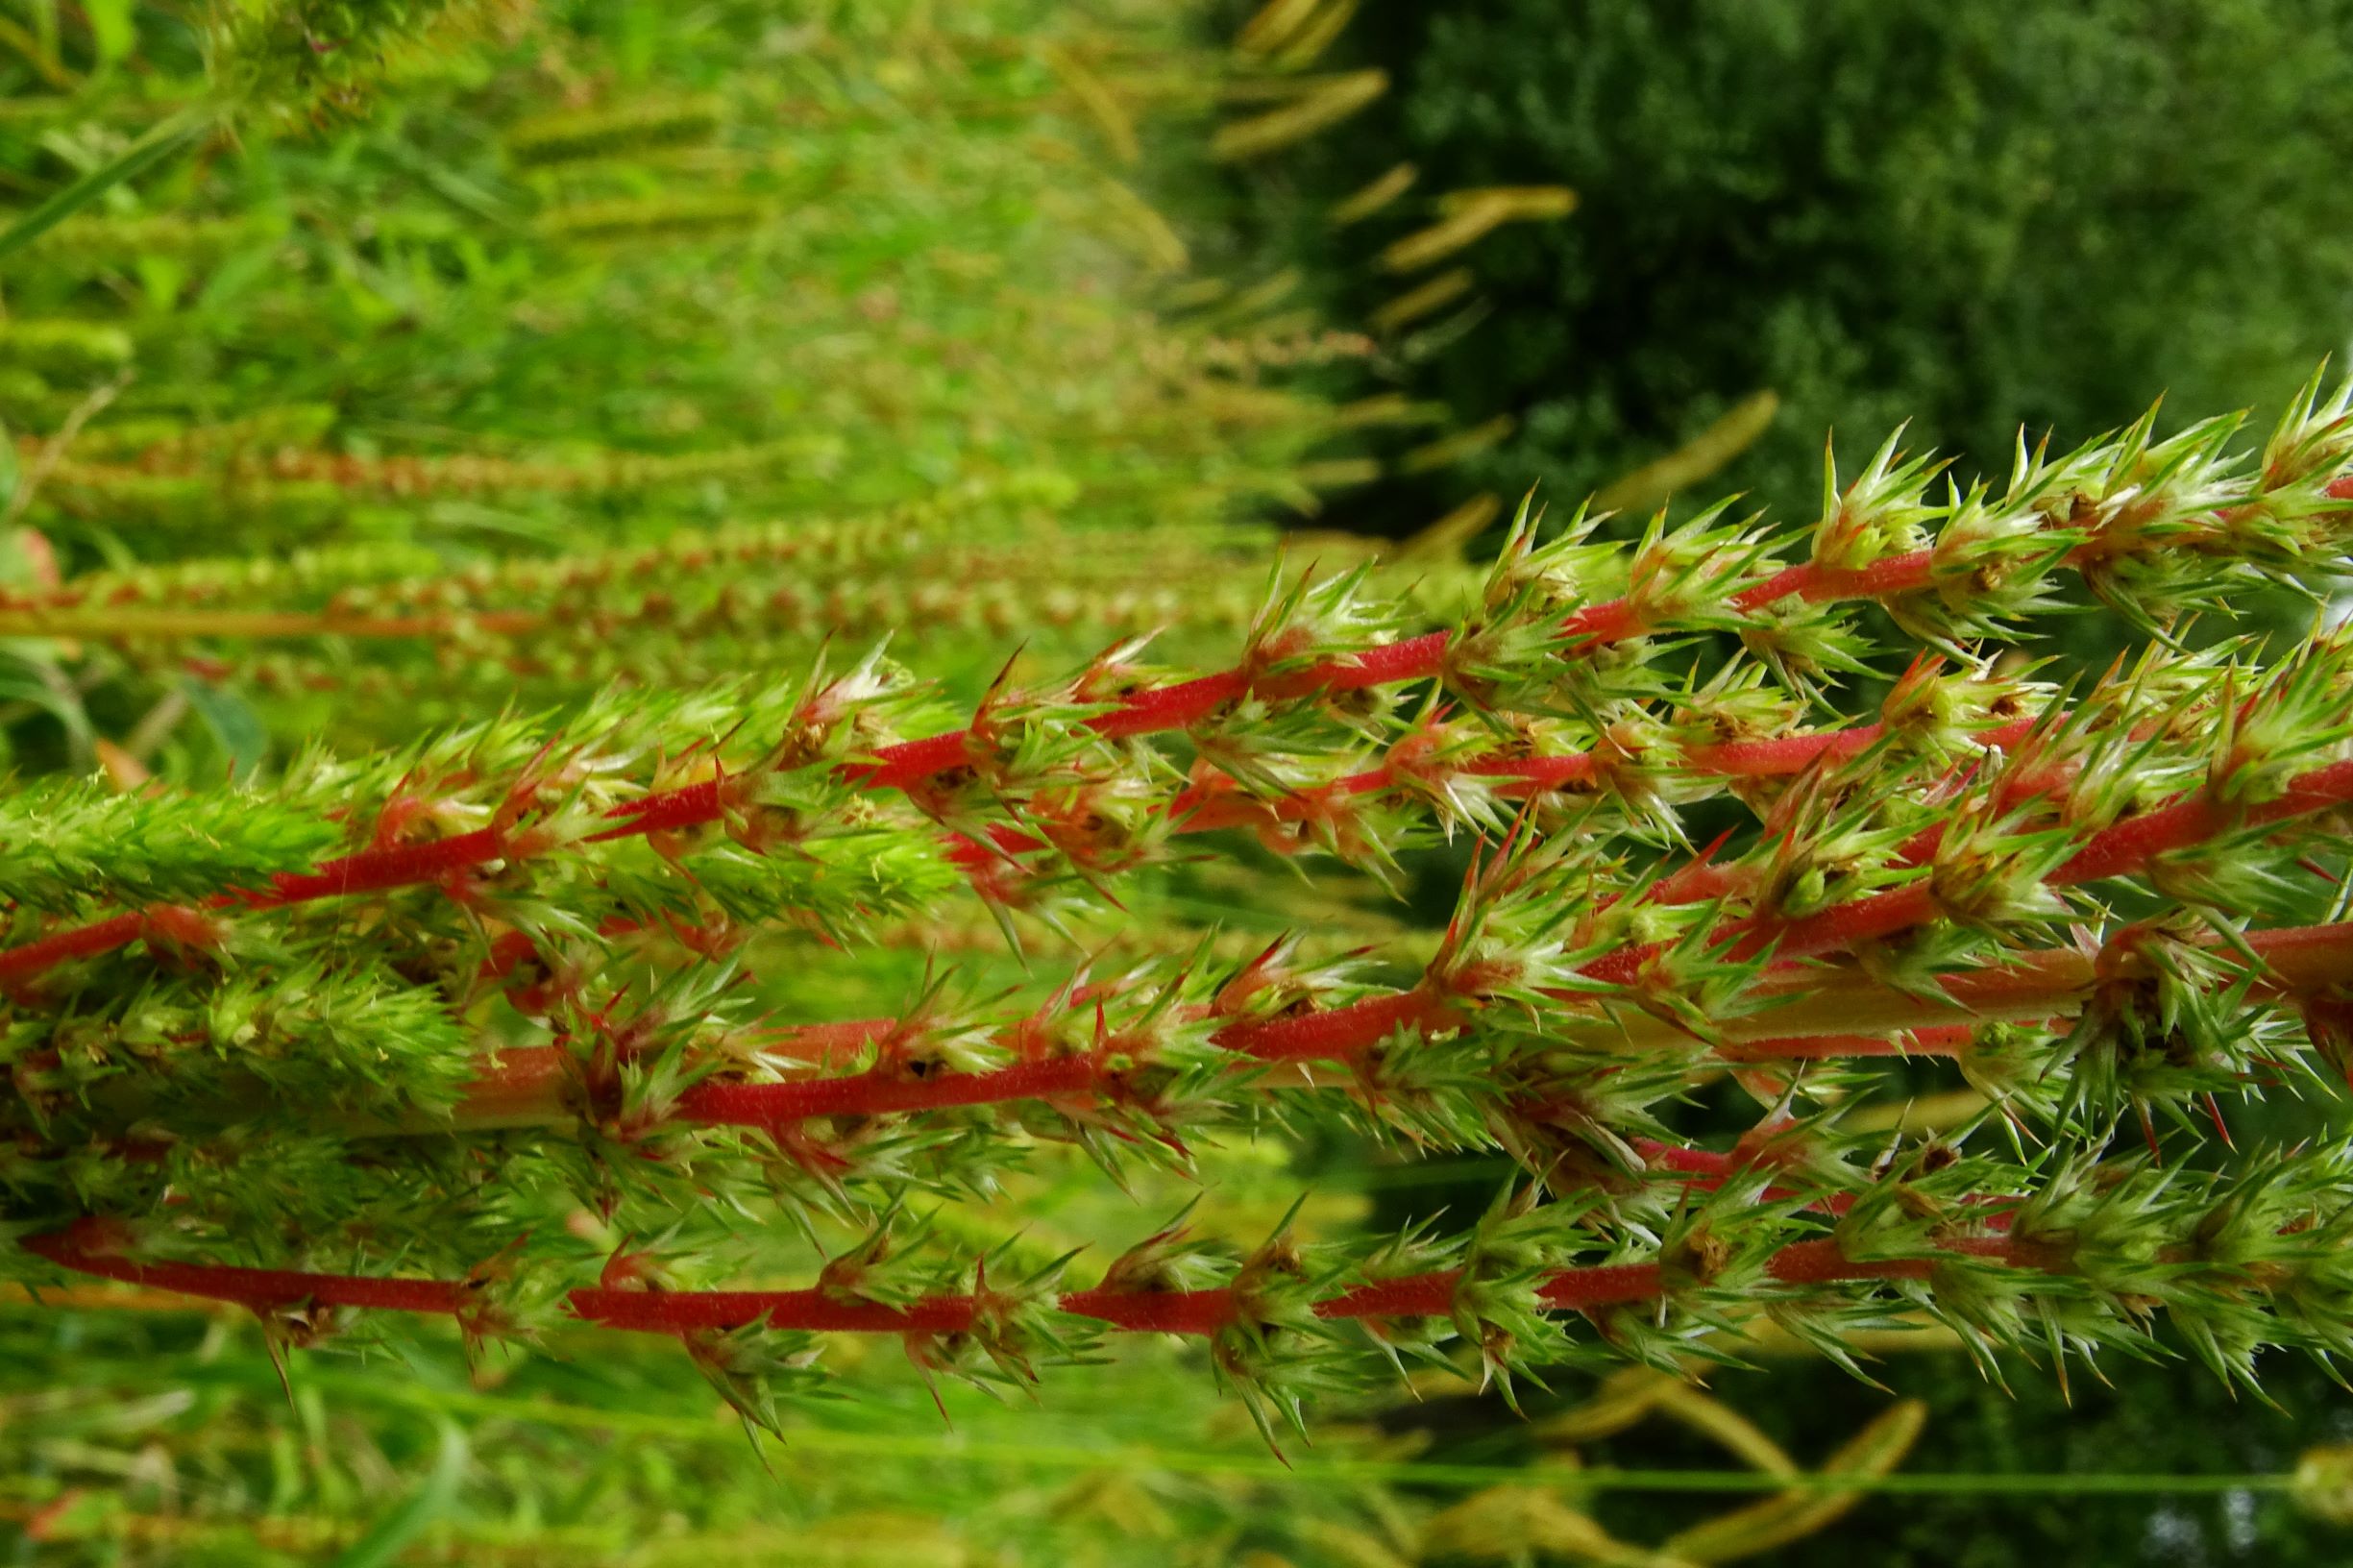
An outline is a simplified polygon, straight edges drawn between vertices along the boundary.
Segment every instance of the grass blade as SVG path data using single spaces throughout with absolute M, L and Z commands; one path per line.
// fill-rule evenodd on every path
M 24 214 L 0 234 L 0 258 L 13 254 L 102 196 L 107 190 L 154 167 L 193 144 L 215 123 L 216 110 L 208 104 L 190 107 L 158 125 L 111 161 L 88 173 Z
M 439 1423 L 440 1444 L 433 1470 L 415 1491 L 380 1518 L 362 1537 L 335 1559 L 334 1568 L 382 1568 L 393 1561 L 419 1534 L 450 1510 L 471 1456 L 462 1429 L 446 1419 Z

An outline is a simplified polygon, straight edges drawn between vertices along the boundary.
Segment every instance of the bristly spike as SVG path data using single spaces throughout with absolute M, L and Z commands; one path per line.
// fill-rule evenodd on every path
M 2019 434 L 2008 489 L 1965 479 L 1894 431 L 1844 485 L 1826 444 L 1824 511 L 1805 527 L 1730 502 L 1549 524 L 1530 491 L 1486 568 L 1392 567 L 1342 541 L 1237 586 L 1244 535 L 1163 556 L 1117 528 L 1045 532 L 1017 496 L 993 563 L 953 564 L 962 513 L 743 529 L 387 579 L 355 564 L 123 573 L 12 588 L 0 631 L 97 682 L 176 686 L 192 645 L 299 675 L 379 642 L 419 714 L 395 736 L 208 780 L 221 747 L 145 746 L 161 789 L 33 777 L 0 795 L 0 970 L 12 1040 L 1 1169 L 9 1279 L 53 1286 L 63 1273 L 229 1302 L 262 1315 L 274 1353 L 331 1328 L 448 1317 L 474 1347 L 571 1323 L 674 1340 L 755 1434 L 816 1378 L 822 1335 L 895 1335 L 945 1418 L 944 1379 L 1037 1400 L 1110 1334 L 1189 1335 L 1271 1448 L 1374 1375 L 1452 1364 L 1517 1408 L 1556 1364 L 1620 1360 L 1689 1376 L 1734 1354 L 1719 1331 L 1759 1313 L 1862 1377 L 1853 1336 L 1900 1311 L 1944 1322 L 1989 1370 L 2046 1360 L 2065 1390 L 2103 1353 L 2185 1354 L 2238 1386 L 2276 1349 L 2353 1356 L 2353 1142 L 2277 1151 L 2248 1136 L 2267 1098 L 2346 1082 L 2352 1052 L 2353 634 L 2319 625 L 2259 637 L 2253 588 L 2340 593 L 2353 531 L 2353 429 L 2320 376 L 2271 430 L 2159 415 L 2069 451 Z M 1291 1181 L 1271 1233 L 1230 1173 L 1285 1148 L 1361 1148 L 1380 1161 L 1507 1158 L 1521 1173 L 1482 1215 L 1379 1237 Z M 898 645 L 944 680 L 767 636 L 761 596 L 842 592 L 864 550 L 885 601 L 1005 593 L 942 615 L 966 653 L 943 655 L 915 612 Z M 1157 1203 L 1173 1178 L 1213 1192 L 1082 1280 L 1052 1206 L 1113 1187 Z M 1064 600 L 1065 574 L 1117 555 L 1151 593 L 1101 614 Z M 1728 1079 L 1760 1113 L 1731 1147 L 1693 1141 L 1693 1095 Z M 1022 967 L 1002 988 L 950 960 L 995 925 Z M 2056 614 L 2106 606 L 2098 655 L 2053 651 Z M 518 684 L 517 670 L 594 651 L 596 681 Z M 235 685 L 275 724 L 311 708 L 258 679 Z M 93 699 L 84 716 L 156 711 L 145 688 Z M 1444 921 L 1412 894 L 1460 870 Z M 1069 490 L 1059 469 L 992 485 Z

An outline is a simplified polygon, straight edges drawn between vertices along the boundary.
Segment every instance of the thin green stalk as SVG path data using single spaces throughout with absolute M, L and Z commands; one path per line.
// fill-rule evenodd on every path
M 182 110 L 152 129 L 114 159 L 44 200 L 0 233 L 0 259 L 12 255 L 103 196 L 107 191 L 150 170 L 193 145 L 217 124 L 221 110 L 208 101 Z
M 1790 1477 L 1753 1470 L 1670 1470 L 1600 1466 L 1576 1469 L 1302 1457 L 1287 1463 L 1262 1454 L 1129 1445 L 1096 1447 L 999 1442 L 967 1436 L 951 1429 L 938 1433 L 858 1432 L 797 1423 L 783 1428 L 781 1441 L 792 1451 L 1017 1468 L 1222 1476 L 1296 1485 L 1384 1484 L 1472 1489 L 1506 1483 L 1554 1485 L 1576 1492 L 1767 1493 L 1793 1490 L 1923 1496 L 2213 1495 L 2243 1491 L 2275 1493 L 2292 1491 L 2296 1479 L 2290 1473 L 2145 1474 L 2125 1472 L 1960 1472 L 1938 1474 L 1801 1473 Z M 314 1374 L 306 1380 L 347 1393 L 481 1419 L 729 1444 L 744 1440 L 735 1422 L 642 1410 L 605 1409 L 561 1403 Z

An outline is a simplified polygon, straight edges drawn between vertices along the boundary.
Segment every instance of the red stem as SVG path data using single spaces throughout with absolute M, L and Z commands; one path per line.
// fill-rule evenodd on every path
M 1108 735 L 1139 735 L 1194 724 L 1251 690 L 1287 697 L 1428 677 L 1441 672 L 1449 634 L 1434 632 L 1255 682 L 1239 669 L 1131 695 L 1091 723 Z M 2238 812 L 2191 796 L 2098 833 L 2050 878 L 2057 885 L 2131 873 L 2155 855 L 2232 828 L 2268 823 L 2353 800 L 2353 760 L 2301 774 L 2278 801 Z M 484 829 L 426 844 L 384 846 L 326 862 L 311 873 L 278 873 L 267 892 L 236 890 L 207 899 L 205 908 L 262 908 L 436 881 L 515 851 L 497 829 Z M 1758 916 L 1726 928 L 1743 957 L 1772 946 L 1782 959 L 1811 956 L 1891 935 L 1935 918 L 1935 905 L 1925 887 L 1884 893 L 1790 922 Z M 1819 734 L 1691 747 L 1681 757 L 1687 767 L 1727 776 L 1787 776 L 1825 757 L 1851 757 L 1878 741 L 1885 726 L 1875 723 Z M 1850 574 L 1811 567 L 1794 567 L 1733 598 L 1745 609 L 1783 597 L 1828 598 L 1904 591 L 1926 582 L 1928 553 L 1923 551 Z M 150 933 L 146 919 L 133 912 L 0 951 L 0 988 L 17 985 L 61 964 L 113 951 Z M 619 825 L 588 838 L 593 843 L 706 824 L 724 816 L 729 780 L 717 778 L 623 803 L 608 810 Z M 845 765 L 844 777 L 873 787 L 910 788 L 967 760 L 969 729 L 883 748 L 871 764 Z M 1598 770 L 1592 752 L 1562 757 L 1491 762 L 1474 769 L 1487 776 L 1513 778 L 1524 794 L 1588 781 Z M 1197 791 L 1178 799 L 1185 831 L 1306 815 L 1307 801 L 1216 808 Z M 1612 953 L 1584 972 L 1624 983 L 1662 949 L 1655 944 Z M 1615 631 L 1634 621 L 1622 599 L 1580 612 L 1579 620 Z M 1397 776 L 1384 767 L 1341 781 L 1328 793 L 1353 795 L 1391 787 Z M 2022 720 L 1980 737 L 1989 747 L 2010 745 L 2033 727 Z M 1022 834 L 999 835 L 1002 846 L 1015 851 L 1040 847 Z
M 459 1313 L 469 1303 L 472 1293 L 463 1286 L 438 1281 L 298 1272 L 169 1262 L 142 1262 L 81 1247 L 70 1231 L 24 1238 L 24 1249 L 61 1267 L 127 1284 L 240 1304 L 257 1311 L 305 1306 L 365 1308 L 421 1313 Z
M 2093 834 L 2079 850 L 2047 877 L 2050 886 L 2064 886 L 2139 872 L 2161 853 L 2195 845 L 2220 833 L 2267 825 L 2353 802 L 2353 759 L 2298 774 L 2279 799 L 2252 808 L 2224 808 L 2194 795 Z M 1770 949 L 1777 959 L 1792 960 L 1836 952 L 1930 922 L 1941 913 L 1932 890 L 1924 881 L 1860 898 L 1791 920 L 1759 915 L 1726 924 L 1721 936 L 1731 940 L 1734 958 L 1752 957 Z M 1637 978 L 1644 966 L 1667 949 L 1665 943 L 1625 947 L 1587 966 L 1581 972 L 1591 978 L 1623 984 Z
M 1116 1096 L 1126 1069 L 1096 1054 L 1033 1060 L 987 1071 L 913 1076 L 887 1065 L 847 1076 L 757 1083 L 708 1081 L 681 1091 L 667 1119 L 687 1125 L 775 1128 L 817 1116 L 891 1115 L 1024 1100 Z M 1276 1062 L 1345 1061 L 1404 1027 L 1435 1031 L 1466 1022 L 1462 1017 L 1406 993 L 1279 1021 L 1324 1020 L 1319 1030 L 1276 1029 L 1266 1024 L 1238 1025 L 1215 1040 L 1240 1054 Z M 472 1129 L 542 1124 L 562 1103 L 568 1058 L 559 1046 L 509 1048 L 467 1086 L 456 1114 L 457 1125 Z M 1727 1063 L 1956 1056 L 1972 1036 L 1970 1025 L 1927 1025 L 1899 1036 L 1836 1033 L 1725 1043 L 1713 1055 Z M 815 1063 L 840 1062 L 898 1026 L 899 1019 L 878 1018 L 790 1031 L 789 1055 Z
M 1248 694 L 1290 699 L 1429 678 L 1442 674 L 1451 633 L 1436 631 L 1270 675 L 1238 668 L 1123 696 L 1115 709 L 1090 722 L 1098 732 L 1118 739 L 1195 726 Z M 427 844 L 375 848 L 327 862 L 309 873 L 279 873 L 268 891 L 232 890 L 207 901 L 207 908 L 265 908 L 435 881 L 513 852 L 493 829 Z M 1929 553 L 1922 551 L 1851 573 L 1806 565 L 1792 567 L 1733 597 L 1734 605 L 1749 610 L 1791 596 L 1816 600 L 1909 591 L 1926 583 Z M 20 984 L 61 964 L 115 950 L 147 934 L 137 916 L 125 914 L 0 952 L 0 987 Z M 592 843 L 703 825 L 725 814 L 727 780 L 714 779 L 639 797 L 607 811 L 621 824 L 589 838 Z M 883 747 L 871 762 L 845 766 L 844 777 L 868 787 L 908 789 L 967 763 L 974 734 L 969 728 Z M 1761 776 L 1797 771 L 1824 750 L 1869 745 L 1879 726 L 1858 730 L 1703 749 L 1719 759 L 1691 761 L 1704 771 Z M 1641 617 L 1622 599 L 1581 609 L 1565 624 L 1595 646 L 1642 632 Z M 1592 776 L 1592 758 L 1583 757 L 1495 765 L 1497 776 L 1520 776 L 1531 790 L 1558 787 Z
M 772 1126 L 817 1116 L 846 1115 L 870 1115 L 1097 1092 L 1111 1081 L 1114 1073 L 1099 1058 L 1084 1055 L 1028 1062 L 991 1071 L 915 1078 L 885 1068 L 848 1077 L 769 1084 L 705 1083 L 687 1089 L 678 1098 L 673 1119 L 700 1124 Z
M 775 1330 L 825 1333 L 955 1334 L 972 1329 L 986 1305 L 976 1295 L 934 1295 L 895 1308 L 819 1289 L 697 1291 L 585 1287 L 568 1293 L 570 1311 L 585 1322 L 616 1330 L 672 1335 L 730 1330 L 760 1322 Z M 195 1263 L 142 1263 L 83 1248 L 66 1232 L 29 1238 L 20 1244 L 61 1269 L 239 1305 L 263 1312 L 308 1306 L 364 1308 L 431 1314 L 459 1314 L 476 1299 L 471 1287 L 453 1283 L 294 1272 Z M 1098 1289 L 1066 1293 L 1056 1302 L 1063 1311 L 1105 1323 L 1115 1331 L 1208 1335 L 1235 1321 L 1243 1305 L 1232 1290 L 1144 1291 Z M 1443 1315 L 1451 1312 L 1461 1273 L 1449 1270 L 1378 1281 L 1316 1304 L 1315 1314 L 1326 1319 L 1373 1319 Z M 1664 1270 L 1656 1263 L 1625 1263 L 1558 1270 L 1540 1287 L 1543 1300 L 1556 1309 L 1580 1311 L 1654 1299 L 1670 1286 Z M 1794 1242 L 1773 1255 L 1767 1272 L 1785 1285 L 1813 1285 L 1930 1277 L 1936 1261 L 1857 1262 L 1846 1258 L 1833 1238 Z M 2052 1247 L 1993 1236 L 1941 1241 L 1943 1252 L 2056 1272 L 2067 1266 L 2064 1255 Z
M 781 1127 L 814 1116 L 883 1115 L 1039 1098 L 1118 1095 L 1125 1070 L 1099 1054 L 1032 1059 L 992 1071 L 914 1076 L 887 1062 L 857 1075 L 765 1083 L 709 1082 L 685 1090 L 673 1109 L 673 1119 L 692 1124 Z M 1377 994 L 1339 1006 L 1228 1024 L 1210 1038 L 1239 1055 L 1269 1063 L 1346 1062 L 1399 1036 L 1440 1032 L 1465 1026 L 1471 1015 L 1421 990 Z M 1841 1029 L 1721 1043 L 1711 1054 L 1726 1063 L 1959 1055 L 1974 1034 L 1971 1023 L 1928 1021 L 1867 1034 Z M 478 1127 L 540 1121 L 556 1106 L 565 1066 L 559 1048 L 534 1047 L 507 1051 L 469 1088 L 458 1114 L 462 1124 Z M 2267 969 L 2259 988 L 2299 994 L 2342 983 L 2353 974 L 2353 922 L 2309 927 L 2243 932 L 2243 940 Z M 2089 960 L 2054 968 L 2053 961 L 2081 960 L 2072 950 L 2059 950 L 2002 968 L 1951 976 L 1945 989 L 1955 1007 L 1975 1010 L 2002 1007 L 2024 998 L 2057 1007 L 2088 980 Z M 775 1052 L 817 1065 L 843 1062 L 901 1027 L 903 1020 L 883 1017 L 796 1027 L 775 1037 Z
M 1860 569 L 1835 569 L 1809 563 L 1793 566 L 1732 597 L 1730 604 L 1740 611 L 1755 610 L 1783 598 L 1797 597 L 1813 603 L 1851 599 L 1877 599 L 1924 589 L 1933 581 L 1934 551 L 1924 550 L 1885 558 Z
M 20 981 L 73 960 L 98 956 L 121 948 L 148 934 L 148 920 L 142 913 L 134 911 L 59 932 L 0 953 L 0 985 Z
M 1312 820 L 1324 802 L 1387 791 L 1406 781 L 1398 767 L 1384 765 L 1273 802 L 1228 795 L 1231 784 L 1221 778 L 1188 788 L 1170 809 L 1177 833 Z M 1875 723 L 1844 729 L 1761 740 L 1684 747 L 1676 760 L 1695 772 L 1721 777 L 1756 779 L 1794 776 L 1825 758 L 1843 760 L 1861 753 L 1884 738 L 1885 725 Z M 1504 798 L 1523 798 L 1549 791 L 1591 784 L 1603 772 L 1601 753 L 1589 750 L 1544 757 L 1493 759 L 1470 763 L 1464 771 L 1473 776 L 1507 780 L 1495 791 Z M 2006 747 L 2024 738 L 2034 727 L 2034 721 L 2019 721 L 1984 731 L 1974 739 L 1985 747 Z M 1014 852 L 1042 846 L 1026 838 L 999 843 Z

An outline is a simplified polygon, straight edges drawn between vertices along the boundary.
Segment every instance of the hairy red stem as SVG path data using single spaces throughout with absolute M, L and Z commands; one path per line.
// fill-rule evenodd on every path
M 587 1286 L 568 1293 L 575 1317 L 609 1329 L 677 1335 L 761 1324 L 775 1330 L 824 1333 L 956 1334 L 971 1330 L 987 1309 L 987 1298 L 964 1294 L 926 1297 L 897 1308 L 822 1289 L 688 1291 Z M 474 1303 L 476 1291 L 456 1283 L 299 1272 L 196 1263 L 145 1263 L 85 1248 L 63 1232 L 24 1240 L 25 1249 L 68 1271 L 240 1305 L 263 1313 L 299 1308 L 362 1308 L 429 1314 L 459 1314 Z M 1246 1304 L 1230 1287 L 1187 1291 L 1097 1289 L 1066 1293 L 1056 1301 L 1062 1311 L 1099 1321 L 1115 1331 L 1208 1335 L 1238 1320 Z M 1372 1319 L 1443 1315 L 1451 1312 L 1461 1272 L 1451 1270 L 1377 1281 L 1323 1301 L 1313 1310 L 1325 1319 Z M 1802 1286 L 1930 1277 L 1937 1260 L 1855 1261 L 1827 1237 L 1787 1244 L 1768 1261 L 1768 1274 L 1783 1284 Z M 1666 1271 L 1656 1263 L 1620 1263 L 1558 1270 L 1541 1286 L 1542 1300 L 1558 1310 L 1583 1311 L 1654 1299 L 1671 1288 Z M 1944 1253 L 2054 1272 L 2064 1270 L 2067 1259 L 2056 1248 L 1995 1236 L 1950 1239 L 1938 1244 Z
M 363 1308 L 411 1312 L 457 1314 L 469 1304 L 473 1294 L 465 1286 L 436 1281 L 286 1271 L 169 1262 L 140 1262 L 101 1251 L 85 1250 L 70 1232 L 26 1237 L 19 1245 L 61 1268 L 133 1285 L 235 1303 L 261 1311 L 305 1306 Z
M 1293 698 L 1430 678 L 1442 673 L 1451 633 L 1437 631 L 1278 674 L 1255 675 L 1242 667 L 1124 696 L 1115 709 L 1089 722 L 1107 737 L 1130 737 L 1190 727 L 1248 694 Z M 486 829 L 427 844 L 378 847 L 330 861 L 306 873 L 279 873 L 268 890 L 232 890 L 207 900 L 206 908 L 264 908 L 426 883 L 504 857 L 511 848 L 495 830 Z M 625 801 L 606 812 L 619 825 L 588 838 L 595 843 L 708 824 L 724 817 L 729 779 L 716 778 Z M 114 917 L 0 951 L 0 987 L 20 984 L 61 964 L 117 950 L 147 933 L 135 914 Z M 844 777 L 870 788 L 910 788 L 967 763 L 975 733 L 968 728 L 884 747 L 871 760 L 844 766 Z M 1794 772 L 1824 748 L 1870 744 L 1838 737 L 1878 733 L 1874 724 L 1855 731 L 1762 743 L 1752 757 L 1737 747 L 1706 748 L 1724 754 L 1721 764 L 1694 763 L 1728 774 Z M 1790 569 L 1738 596 L 1744 608 L 1788 597 L 1839 598 L 1866 580 L 1906 581 L 1905 574 L 1834 574 L 1803 566 Z M 1558 788 L 1591 776 L 1592 760 L 1587 756 L 1498 765 L 1498 776 L 1520 776 L 1530 789 Z M 1589 607 L 1570 619 L 1571 629 L 1588 629 L 1594 645 L 1640 632 L 1639 618 L 1620 600 Z
M 2194 796 L 2119 822 L 2093 835 L 2047 879 L 2053 887 L 2137 873 L 2162 853 L 2196 845 L 2219 833 L 2262 826 L 2353 803 L 2353 759 L 2316 769 L 2294 778 L 2279 799 L 2251 808 L 2227 808 Z M 1935 919 L 1941 911 L 1932 889 L 1924 881 L 1855 899 L 1793 920 L 1761 915 L 1728 923 L 1722 933 L 1736 959 L 1768 951 L 1784 960 L 1817 956 L 1894 935 Z M 1667 949 L 1665 943 L 1623 947 L 1583 968 L 1590 978 L 1624 984 L 1634 979 L 1646 965 Z
M 985 1072 L 913 1074 L 891 1063 L 849 1076 L 763 1083 L 709 1082 L 684 1090 L 672 1110 L 673 1119 L 690 1124 L 779 1127 L 816 1116 L 883 1115 L 1064 1096 L 1118 1096 L 1128 1069 L 1096 1053 L 1036 1059 Z M 1871 1033 L 1848 1027 L 1718 1042 L 1712 1059 L 1728 1064 L 1886 1057 L 1951 1057 L 1966 1049 L 1975 1025 L 1950 1020 L 1950 1009 L 2007 1017 L 2063 1006 L 2094 980 L 2093 960 L 2071 948 L 2032 956 L 2017 965 L 1951 976 L 1945 983 L 1949 1010 L 1940 1017 L 1931 1003 L 1915 997 Z M 1238 1056 L 1275 1064 L 1344 1063 L 1399 1036 L 1454 1030 L 1471 1022 L 1472 1012 L 1418 990 L 1373 995 L 1349 1004 L 1229 1024 L 1211 1039 Z M 469 1087 L 456 1115 L 461 1125 L 478 1128 L 543 1123 L 561 1107 L 566 1057 L 555 1046 L 508 1050 Z M 2256 990 L 2293 994 L 2316 992 L 2353 980 L 2353 923 L 2259 930 L 2242 936 L 2265 968 Z M 817 1065 L 844 1062 L 902 1026 L 902 1019 L 879 1017 L 790 1028 L 772 1041 L 773 1052 Z
M 1240 668 L 1131 695 L 1091 723 L 1109 736 L 1140 735 L 1196 724 L 1244 694 L 1297 696 L 1426 678 L 1442 672 L 1449 633 L 1436 632 L 1255 681 Z M 2094 838 L 2052 880 L 2062 883 L 2127 873 L 2159 853 L 2230 828 L 2279 821 L 2353 800 L 2353 761 L 2302 774 L 2279 801 L 2237 813 L 2192 798 L 2116 825 Z M 497 830 L 486 829 L 427 844 L 380 847 L 324 863 L 311 873 L 278 873 L 268 891 L 233 890 L 206 900 L 206 908 L 263 908 L 430 882 L 502 857 L 511 847 Z M 1729 931 L 1753 952 L 1771 943 L 1783 958 L 1802 957 L 1889 934 L 1934 917 L 1924 890 L 1904 888 L 1766 930 L 1762 921 Z M 1787 776 L 1825 757 L 1849 757 L 1878 742 L 1885 726 L 1875 723 L 1820 734 L 1691 747 L 1682 756 L 1687 766 L 1727 776 Z M 1914 552 L 1851 574 L 1796 566 L 1734 598 L 1745 608 L 1784 597 L 1840 598 L 1856 586 L 1886 594 L 1925 581 L 1927 552 Z M 0 953 L 0 987 L 19 984 L 63 963 L 113 951 L 148 934 L 145 920 L 132 913 L 51 935 Z M 607 810 L 618 825 L 588 838 L 593 843 L 707 824 L 725 815 L 729 779 L 716 778 L 624 802 Z M 873 762 L 845 765 L 844 776 L 870 787 L 910 788 L 966 762 L 974 732 L 966 729 L 883 748 Z M 1529 793 L 1589 781 L 1597 771 L 1592 753 L 1493 763 L 1476 769 L 1488 776 L 1513 778 Z M 1262 810 L 1206 810 L 1208 796 L 1179 797 L 1195 831 L 1262 819 Z M 1657 948 L 1612 955 L 1595 978 L 1629 979 Z M 1382 768 L 1336 785 L 1338 794 L 1366 793 L 1397 782 Z M 1630 619 L 1622 600 L 1579 612 L 1613 628 Z M 2022 721 L 1983 736 L 1988 746 L 2007 745 L 2032 727 Z M 1288 804 L 1274 809 L 1278 820 L 1308 808 Z M 1017 834 L 1010 849 L 1038 847 Z

